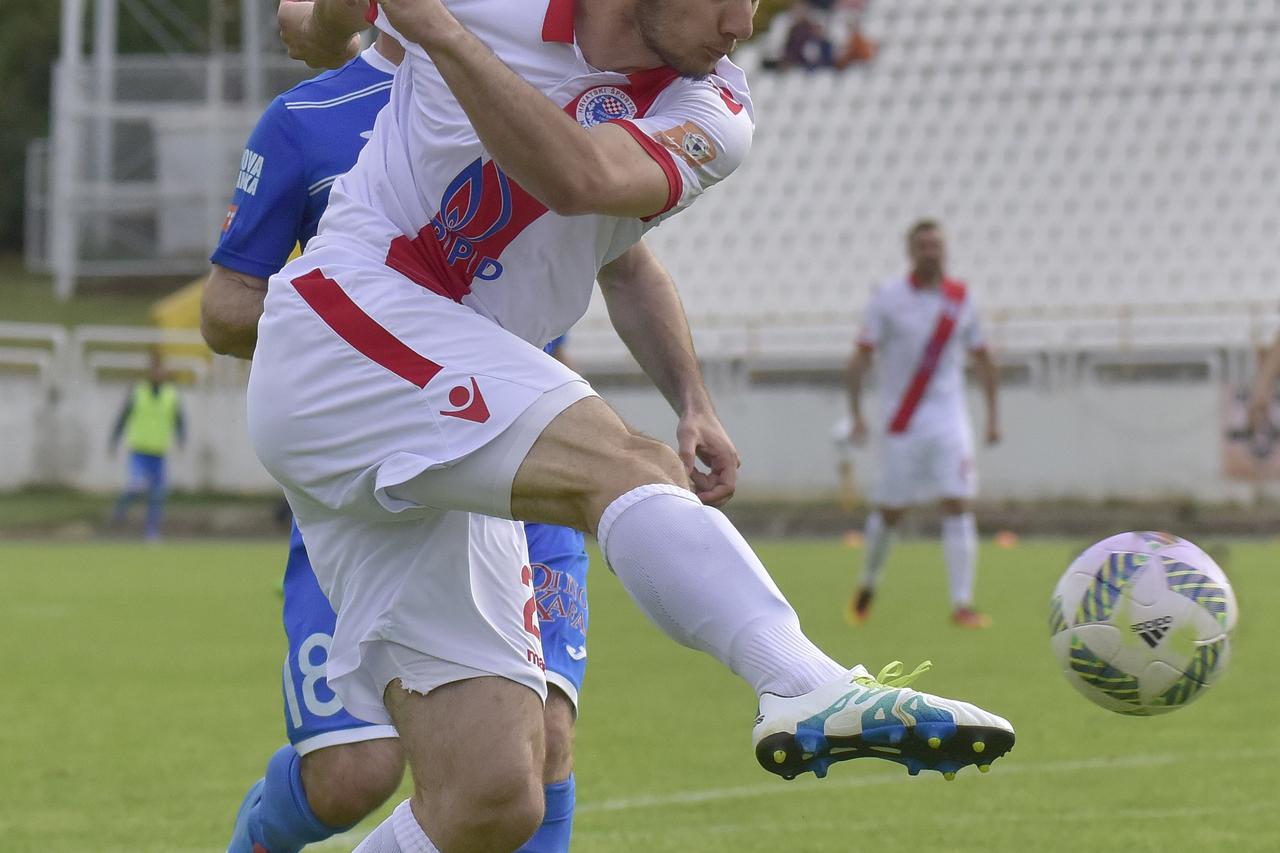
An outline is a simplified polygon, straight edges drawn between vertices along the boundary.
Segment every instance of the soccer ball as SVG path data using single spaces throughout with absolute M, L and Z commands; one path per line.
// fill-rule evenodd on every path
M 1090 546 L 1071 563 L 1059 581 L 1050 602 L 1051 647 L 1068 681 L 1090 701 L 1121 714 L 1145 716 L 1175 711 L 1204 693 L 1222 674 L 1230 658 L 1230 638 L 1238 617 L 1237 600 L 1223 571 L 1208 554 L 1190 542 L 1164 532 L 1121 533 Z

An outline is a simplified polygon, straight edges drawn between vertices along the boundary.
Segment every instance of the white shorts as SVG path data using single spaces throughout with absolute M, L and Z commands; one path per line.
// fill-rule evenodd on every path
M 899 508 L 945 499 L 972 499 L 976 494 L 977 482 L 972 439 L 967 430 L 942 430 L 920 435 L 908 434 L 885 434 L 879 449 L 877 480 L 871 499 L 880 507 Z
M 352 713 L 372 723 L 390 722 L 381 696 L 395 677 L 417 693 L 476 676 L 497 675 L 526 685 L 545 697 L 544 668 L 523 525 L 510 519 L 511 484 L 526 453 L 553 418 L 594 391 L 566 366 L 465 306 L 425 291 L 393 271 L 333 249 L 321 249 L 289 264 L 270 283 L 248 390 L 249 430 L 260 460 L 284 488 L 308 549 L 318 582 L 338 614 L 326 672 L 329 684 Z

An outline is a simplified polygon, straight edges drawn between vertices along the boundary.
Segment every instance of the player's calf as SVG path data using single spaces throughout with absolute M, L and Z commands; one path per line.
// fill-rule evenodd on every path
M 356 824 L 384 803 L 397 790 L 404 773 L 405 758 L 398 738 L 384 738 L 332 746 L 308 753 L 301 758 L 301 774 L 308 802 L 315 815 L 330 827 L 347 827 Z

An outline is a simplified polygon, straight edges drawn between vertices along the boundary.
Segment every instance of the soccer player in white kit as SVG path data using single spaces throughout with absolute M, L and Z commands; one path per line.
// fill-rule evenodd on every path
M 998 371 L 984 344 L 973 299 L 963 283 L 946 277 L 946 244 L 940 224 L 926 219 L 911 227 L 906 240 L 911 272 L 882 286 L 871 298 L 849 371 L 849 396 L 852 413 L 852 441 L 860 445 L 869 434 L 861 404 L 862 380 L 876 357 L 885 433 L 879 451 L 879 469 L 864 533 L 865 560 L 861 580 L 848 605 L 847 616 L 856 625 L 868 619 L 876 587 L 890 549 L 894 530 L 908 507 L 939 500 L 943 514 L 942 536 L 954 625 L 972 628 L 988 627 L 990 619 L 972 606 L 976 574 L 977 532 L 970 504 L 976 493 L 973 443 L 964 396 L 966 355 L 971 355 L 986 400 L 986 441 L 994 445 L 1000 438 L 997 402 Z
M 1010 723 L 972 705 L 912 691 L 896 661 L 874 677 L 862 666 L 846 670 L 814 646 L 750 547 L 716 508 L 734 492 L 738 457 L 708 398 L 677 295 L 666 278 L 629 274 L 654 260 L 639 238 L 734 170 L 749 148 L 754 119 L 744 77 L 725 54 L 752 30 L 750 0 L 510 0 L 359 0 L 282 3 L 281 31 L 292 55 L 328 66 L 343 61 L 366 13 L 407 48 L 389 99 L 354 169 L 336 182 L 317 237 L 270 282 L 249 389 L 249 430 L 260 458 L 285 490 L 314 558 L 315 575 L 337 612 L 327 680 L 353 714 L 396 724 L 411 767 L 415 792 L 358 849 L 365 851 L 511 851 L 533 832 L 541 817 L 542 702 L 546 690 L 528 557 L 518 520 L 560 524 L 596 534 L 608 563 L 641 609 L 673 639 L 713 655 L 752 685 L 761 698 L 753 736 L 758 761 L 785 778 L 864 754 L 950 775 L 967 764 L 984 766 L 1014 745 Z M 678 452 L 628 429 L 583 379 L 539 349 L 583 315 L 597 277 L 617 331 L 678 413 Z

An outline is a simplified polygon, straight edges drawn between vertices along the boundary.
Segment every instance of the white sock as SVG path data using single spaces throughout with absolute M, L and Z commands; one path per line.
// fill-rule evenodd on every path
M 614 500 L 602 514 L 597 537 L 607 561 L 637 605 L 661 629 L 680 644 L 709 653 L 761 692 L 792 696 L 808 692 L 842 674 L 846 670 L 818 649 L 801 631 L 798 618 L 747 543 L 720 511 L 702 504 L 692 492 L 672 485 L 654 484 L 636 488 Z
M 944 516 L 942 523 L 942 539 L 949 580 L 950 595 L 953 607 L 967 607 L 972 605 L 976 573 L 977 535 L 975 517 L 971 512 Z
M 867 516 L 863 530 L 865 554 L 860 586 L 871 590 L 875 589 L 893 543 L 894 530 L 887 525 L 880 511 L 876 510 Z
M 352 853 L 441 853 L 427 836 L 411 810 L 410 801 L 407 799 L 398 805 L 391 815 L 374 829 L 356 849 Z

